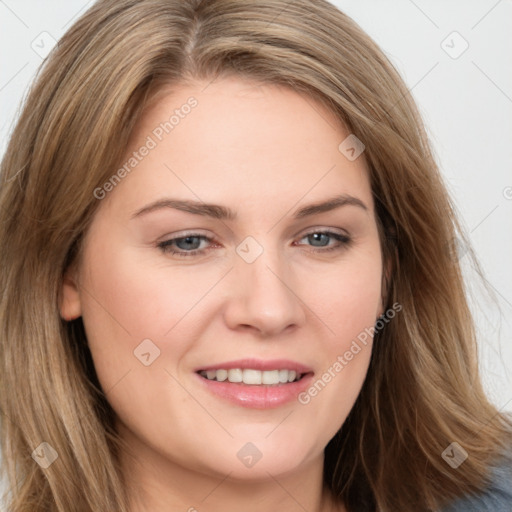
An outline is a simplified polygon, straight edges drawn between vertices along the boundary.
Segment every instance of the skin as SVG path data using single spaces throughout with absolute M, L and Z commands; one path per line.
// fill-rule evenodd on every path
M 232 404 L 210 393 L 199 384 L 194 370 L 203 365 L 247 357 L 291 359 L 312 367 L 317 379 L 349 349 L 353 340 L 382 314 L 382 257 L 369 180 L 364 155 L 350 162 L 337 148 L 350 133 L 323 106 L 284 87 L 255 83 L 232 77 L 175 87 L 162 96 L 142 115 L 127 149 L 127 159 L 171 113 L 193 95 L 199 103 L 102 201 L 85 238 L 84 250 L 79 264 L 68 271 L 63 287 L 61 314 L 65 319 L 82 315 L 98 378 L 118 418 L 117 429 L 130 450 L 122 453 L 122 468 L 127 480 L 133 511 L 191 510 L 226 512 L 278 509 L 284 512 L 342 510 L 322 486 L 323 450 L 350 412 L 366 376 L 371 352 L 371 340 L 307 405 L 295 400 L 274 409 L 251 409 Z M 220 220 L 165 207 L 131 219 L 134 212 L 163 197 L 219 204 L 233 209 L 239 217 L 235 220 Z M 351 205 L 295 220 L 292 215 L 298 208 L 329 199 L 338 194 L 348 194 L 361 200 L 367 208 Z M 203 254 L 185 257 L 163 252 L 157 243 L 194 232 L 212 239 L 171 247 L 179 251 L 206 248 Z M 133 354 L 143 339 L 150 339 L 160 349 L 160 356 L 146 367 Z M 249 235 L 264 249 L 261 255 L 250 264 L 234 250 Z M 254 443 L 263 457 L 248 469 L 236 455 L 247 442 Z M 352 242 L 342 245 L 333 237 L 306 237 L 320 230 L 349 235 Z

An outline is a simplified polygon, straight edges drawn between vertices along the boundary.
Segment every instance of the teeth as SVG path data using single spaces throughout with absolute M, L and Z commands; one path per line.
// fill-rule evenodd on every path
M 270 385 L 279 383 L 279 370 L 275 370 L 271 371 L 267 371 L 261 372 L 261 383 L 266 385 Z
M 225 381 L 228 377 L 228 371 L 226 370 L 221 370 L 223 369 L 214 371 L 214 376 L 212 377 L 211 377 L 207 375 L 207 377 L 211 380 L 215 377 L 217 381 Z
M 200 374 L 210 380 L 216 380 L 220 382 L 228 380 L 233 383 L 242 383 L 249 385 L 274 385 L 288 383 L 298 380 L 303 376 L 294 370 L 281 369 L 279 370 L 262 371 L 253 369 L 220 369 L 214 370 L 201 371 Z
M 243 373 L 241 369 L 229 369 L 228 372 L 228 381 L 234 383 L 239 383 L 243 381 Z
M 244 369 L 243 372 L 243 380 L 244 384 L 257 385 L 261 384 L 262 382 L 262 372 L 257 370 L 248 369 Z

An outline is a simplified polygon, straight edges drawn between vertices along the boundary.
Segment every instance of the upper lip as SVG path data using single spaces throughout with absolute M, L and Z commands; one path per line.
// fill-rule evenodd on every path
M 195 370 L 196 372 L 210 370 L 227 369 L 253 369 L 263 371 L 276 370 L 283 369 L 294 370 L 298 373 L 305 374 L 313 371 L 311 368 L 300 363 L 286 359 L 263 360 L 259 359 L 249 358 L 216 363 L 200 367 Z

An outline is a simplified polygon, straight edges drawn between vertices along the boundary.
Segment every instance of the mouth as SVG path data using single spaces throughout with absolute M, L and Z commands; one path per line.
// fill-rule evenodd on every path
M 225 382 L 243 384 L 250 386 L 277 386 L 300 381 L 302 379 L 311 372 L 298 372 L 295 370 L 283 368 L 270 370 L 260 370 L 252 368 L 233 368 L 229 369 L 223 368 L 218 369 L 200 370 L 196 372 L 202 377 L 210 381 Z
M 222 400 L 238 406 L 255 409 L 270 409 L 279 407 L 296 401 L 298 395 L 311 385 L 314 374 L 313 370 L 309 367 L 287 359 L 278 359 L 270 361 L 252 358 L 219 363 L 206 367 L 196 368 L 195 372 L 204 390 Z

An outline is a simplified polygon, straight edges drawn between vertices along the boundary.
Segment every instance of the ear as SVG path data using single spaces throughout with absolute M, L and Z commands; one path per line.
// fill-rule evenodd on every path
M 82 313 L 81 308 L 81 304 L 79 290 L 77 283 L 75 268 L 71 267 L 65 272 L 62 282 L 60 300 L 60 313 L 62 318 L 67 321 L 73 320 L 81 316 Z

